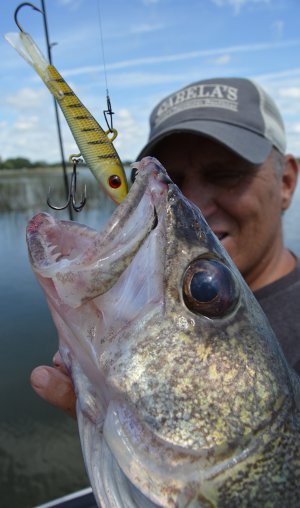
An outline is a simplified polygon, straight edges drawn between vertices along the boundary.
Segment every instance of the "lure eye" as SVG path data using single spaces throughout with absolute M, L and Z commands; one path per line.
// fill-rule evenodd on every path
M 237 303 L 239 294 L 235 278 L 227 266 L 216 260 L 198 259 L 191 263 L 185 272 L 183 283 L 183 298 L 188 309 L 197 314 L 201 314 L 211 318 L 220 318 L 231 311 Z
M 108 180 L 108 182 L 111 188 L 116 189 L 120 187 L 121 185 L 121 178 L 117 175 L 111 175 Z

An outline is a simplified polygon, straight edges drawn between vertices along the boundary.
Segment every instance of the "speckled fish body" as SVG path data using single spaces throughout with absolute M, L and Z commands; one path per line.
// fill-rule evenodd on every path
M 126 176 L 121 162 L 112 142 L 118 132 L 114 131 L 114 136 L 110 136 L 109 131 L 104 131 L 96 120 L 79 99 L 54 66 L 50 65 L 42 54 L 30 35 L 24 32 L 14 33 L 6 34 L 5 38 L 18 52 L 36 71 L 56 100 L 61 109 L 70 128 L 81 153 L 90 169 L 104 191 L 118 204 L 124 199 L 128 191 Z
M 259 305 L 198 209 L 186 200 L 157 161 L 149 157 L 137 163 L 138 175 L 125 201 L 118 207 L 104 231 L 100 233 L 74 223 L 58 221 L 45 214 L 36 215 L 28 224 L 27 237 L 32 266 L 45 292 L 59 334 L 61 354 L 71 374 L 78 397 L 77 412 L 81 441 L 87 469 L 97 501 L 103 507 L 152 507 L 247 508 L 260 507 L 299 508 L 300 454 L 299 378 L 287 366 L 277 341 Z

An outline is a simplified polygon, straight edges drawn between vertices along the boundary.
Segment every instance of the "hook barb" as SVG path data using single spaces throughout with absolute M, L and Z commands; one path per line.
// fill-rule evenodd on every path
M 47 202 L 48 206 L 54 210 L 62 210 L 66 208 L 71 205 L 75 212 L 80 212 L 85 205 L 86 201 L 86 184 L 84 187 L 84 191 L 81 196 L 81 199 L 78 205 L 76 202 L 77 182 L 77 165 L 80 159 L 72 158 L 73 162 L 73 171 L 71 177 L 71 182 L 67 202 L 62 206 L 56 206 L 50 203 L 50 194 L 51 188 L 49 190 L 47 198 Z
M 18 20 L 18 14 L 21 8 L 22 8 L 25 6 L 29 6 L 33 8 L 35 10 L 39 12 L 44 15 L 44 12 L 36 6 L 30 2 L 23 2 L 17 7 L 14 13 L 14 19 L 16 24 L 21 32 L 25 32 L 24 31 Z

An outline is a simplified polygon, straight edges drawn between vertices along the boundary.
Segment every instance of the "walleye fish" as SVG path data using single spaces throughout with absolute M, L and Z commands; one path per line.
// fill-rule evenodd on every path
M 18 33 L 9 33 L 4 36 L 9 43 L 36 71 L 55 98 L 63 113 L 81 153 L 90 169 L 105 192 L 118 204 L 124 199 L 128 191 L 126 176 L 121 162 L 112 142 L 117 137 L 117 131 L 113 129 L 111 138 L 109 135 L 110 131 L 104 131 L 92 115 L 85 107 L 54 66 L 50 65 L 28 33 L 22 32 Z
M 300 399 L 299 378 L 287 365 L 277 341 L 259 305 L 217 238 L 211 231 L 199 210 L 185 198 L 156 159 L 148 157 L 136 164 L 137 177 L 127 197 L 113 214 L 104 231 L 99 233 L 83 225 L 57 220 L 45 213 L 36 214 L 28 224 L 27 239 L 32 266 L 45 292 L 59 336 L 61 355 L 72 377 L 77 395 L 77 413 L 80 436 L 86 467 L 97 502 L 102 507 L 146 507 L 295 508 L 300 506 Z

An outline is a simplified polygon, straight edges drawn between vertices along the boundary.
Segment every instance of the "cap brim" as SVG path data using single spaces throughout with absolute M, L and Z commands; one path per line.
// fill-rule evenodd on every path
M 246 160 L 253 164 L 262 164 L 266 159 L 270 153 L 272 146 L 271 142 L 265 138 L 249 130 L 230 124 L 213 121 L 202 120 L 204 121 L 193 121 L 180 123 L 169 128 L 164 129 L 145 146 L 140 153 L 137 159 L 138 160 L 148 155 L 152 155 L 152 151 L 156 144 L 169 135 L 182 132 L 189 132 L 210 137 L 228 148 Z

